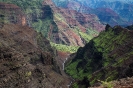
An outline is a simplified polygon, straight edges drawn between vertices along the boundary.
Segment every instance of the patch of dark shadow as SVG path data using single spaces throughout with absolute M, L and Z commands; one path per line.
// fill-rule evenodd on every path
M 87 62 L 88 61 L 80 61 L 76 67 L 77 71 L 80 72 L 80 68 L 82 68 L 82 69 L 86 66 Z
M 4 58 L 11 58 L 12 56 L 12 54 L 3 54 Z
M 8 69 L 14 71 L 15 71 L 19 69 L 21 67 L 14 67 L 12 68 Z
M 88 88 L 90 85 L 91 87 L 90 82 L 87 77 L 84 77 L 83 80 L 78 82 L 78 83 L 81 87 L 84 86 L 84 88 Z
M 130 30 L 133 30 L 133 25 L 129 26 L 125 27 Z
M 43 77 L 43 72 L 38 68 L 36 68 L 33 72 L 33 77 L 37 78 L 42 77 Z
M 40 60 L 39 56 L 36 56 L 30 59 L 30 63 L 35 65 L 36 64 L 42 61 Z
M 41 53 L 41 57 L 40 58 L 42 63 L 45 64 L 44 62 L 45 60 L 44 61 L 44 57 Z

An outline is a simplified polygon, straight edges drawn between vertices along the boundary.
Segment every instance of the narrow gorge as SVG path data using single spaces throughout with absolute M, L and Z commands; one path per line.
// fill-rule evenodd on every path
M 0 88 L 124 88 L 132 88 L 133 82 L 132 83 L 133 77 L 133 23 L 132 18 L 133 6 L 133 2 L 129 0 L 127 2 L 119 0 L 118 1 L 98 0 L 89 0 L 91 1 L 83 0 L 72 0 L 74 1 L 66 0 L 4 0 L 0 0 Z

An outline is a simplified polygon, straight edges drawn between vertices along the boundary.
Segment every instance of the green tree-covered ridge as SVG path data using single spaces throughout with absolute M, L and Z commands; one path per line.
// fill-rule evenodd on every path
M 133 75 L 131 72 L 133 71 L 131 67 L 132 67 L 133 61 L 132 62 L 133 52 L 133 34 L 132 36 L 133 31 L 131 30 L 126 29 L 119 26 L 115 26 L 114 28 L 111 28 L 108 24 L 105 31 L 101 32 L 99 36 L 94 38 L 87 44 L 86 44 L 84 48 L 79 48 L 77 54 L 76 52 L 76 56 L 66 65 L 65 70 L 67 74 L 78 80 L 82 80 L 83 81 L 85 77 L 89 81 L 88 84 L 92 85 L 99 80 L 104 80 L 108 79 L 108 81 L 110 81 L 116 79 L 123 78 L 121 77 L 131 76 Z M 86 85 L 85 83 L 84 85 Z

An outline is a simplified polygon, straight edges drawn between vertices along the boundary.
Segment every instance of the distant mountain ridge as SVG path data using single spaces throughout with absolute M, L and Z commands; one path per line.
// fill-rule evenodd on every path
M 122 0 L 115 1 L 117 0 L 112 1 L 102 0 L 103 1 L 99 0 L 92 0 L 86 1 L 88 0 L 82 0 L 84 1 L 78 0 L 70 1 L 66 0 L 59 2 L 59 0 L 53 0 L 57 6 L 62 7 L 62 3 L 66 3 L 65 6 L 65 8 L 68 8 L 76 10 L 80 12 L 89 14 L 93 14 L 97 15 L 100 19 L 100 21 L 106 24 L 110 24 L 112 26 L 118 25 L 125 26 L 132 25 L 133 23 L 133 13 L 132 15 L 133 11 L 133 5 L 132 3 L 133 1 L 120 1 Z M 114 14 L 118 14 L 118 19 L 116 19 L 112 16 L 114 15 L 106 15 L 111 13 L 107 12 L 105 12 L 104 11 L 104 9 L 109 9 L 113 11 L 114 12 L 116 13 Z M 99 8 L 103 8 L 103 12 L 99 12 L 99 10 L 96 10 Z M 104 17 L 111 17 L 105 20 Z M 101 14 L 103 15 L 102 16 L 101 18 Z M 102 13 L 104 12 L 104 14 L 102 14 Z

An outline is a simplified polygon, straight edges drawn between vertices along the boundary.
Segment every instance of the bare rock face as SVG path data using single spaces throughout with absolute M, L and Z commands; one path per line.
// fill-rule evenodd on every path
M 26 19 L 24 13 L 20 10 L 22 9 L 17 6 L 13 4 L 1 3 L 0 4 L 0 22 L 5 23 L 12 23 L 26 25 Z
M 59 87 L 67 88 L 67 84 L 69 84 L 69 82 L 68 78 L 62 76 L 59 72 L 59 70 L 55 60 L 55 56 L 54 52 L 49 43 L 49 41 L 44 38 L 43 37 L 41 34 L 39 34 L 32 29 L 26 26 L 22 26 L 13 24 L 5 24 L 0 30 L 0 74 L 0 87 L 3 88 L 40 88 L 61 88 Z

